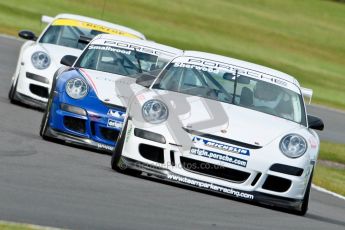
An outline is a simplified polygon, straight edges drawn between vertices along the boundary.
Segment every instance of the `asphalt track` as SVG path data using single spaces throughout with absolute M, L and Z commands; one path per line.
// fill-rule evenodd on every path
M 4 220 L 73 229 L 281 229 L 345 229 L 345 201 L 327 194 L 312 190 L 309 211 L 305 217 L 301 217 L 275 210 L 188 189 L 161 183 L 143 178 L 137 178 L 113 172 L 110 168 L 110 156 L 44 141 L 39 137 L 38 132 L 42 113 L 34 110 L 10 104 L 7 98 L 10 81 L 10 77 L 13 73 L 21 41 L 0 37 L 0 75 L 1 79 L 0 90 L 0 219 Z M 327 131 L 321 136 L 325 139 L 345 142 L 344 133 L 344 114 L 317 108 L 311 107 L 310 111 L 323 117 L 326 122 Z

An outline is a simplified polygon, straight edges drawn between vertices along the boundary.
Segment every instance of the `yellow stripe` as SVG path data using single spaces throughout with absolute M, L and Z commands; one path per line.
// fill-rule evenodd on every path
M 115 29 L 103 26 L 97 25 L 92 23 L 86 22 L 81 21 L 72 19 L 56 19 L 52 24 L 52 25 L 59 26 L 73 26 L 83 28 L 100 31 L 101 32 L 109 34 L 113 34 L 118 35 L 135 38 L 141 38 L 137 36 L 130 33 Z

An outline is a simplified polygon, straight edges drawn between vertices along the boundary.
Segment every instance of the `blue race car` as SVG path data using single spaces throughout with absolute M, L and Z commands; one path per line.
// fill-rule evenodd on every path
M 112 35 L 101 34 L 94 38 L 84 50 L 79 58 L 68 55 L 61 59 L 61 63 L 67 66 L 59 69 L 55 74 L 46 109 L 41 122 L 40 133 L 43 139 L 59 140 L 109 153 L 113 151 L 119 134 L 122 128 L 124 119 L 126 115 L 126 107 L 132 95 L 142 89 L 142 85 L 134 84 L 138 77 L 151 81 L 173 57 L 183 53 L 178 49 L 148 41 Z

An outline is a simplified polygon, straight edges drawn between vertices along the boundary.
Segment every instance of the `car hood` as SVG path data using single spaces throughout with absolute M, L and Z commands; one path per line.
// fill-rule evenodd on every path
M 120 75 L 104 72 L 93 70 L 81 68 L 79 70 L 81 73 L 87 80 L 89 84 L 94 90 L 98 98 L 105 103 L 127 107 L 130 98 L 134 93 L 143 88 L 142 86 L 135 84 L 135 78 L 125 77 L 127 76 Z
M 38 43 L 39 46 L 48 54 L 51 59 L 51 62 L 57 66 L 59 67 L 61 66 L 60 62 L 63 56 L 64 57 L 66 55 L 71 55 L 79 57 L 79 56 L 82 52 L 82 50 L 77 49 L 63 46 L 45 43 Z
M 239 106 L 231 104 L 189 95 L 159 90 L 154 90 L 158 95 L 169 107 L 169 112 L 174 113 L 175 117 L 178 116 L 180 124 L 172 124 L 175 125 L 180 125 L 190 133 L 198 135 L 198 132 L 222 137 L 257 146 L 265 146 L 278 137 L 304 127 L 297 123 L 281 118 Z M 177 122 L 174 119 L 169 116 L 169 122 Z

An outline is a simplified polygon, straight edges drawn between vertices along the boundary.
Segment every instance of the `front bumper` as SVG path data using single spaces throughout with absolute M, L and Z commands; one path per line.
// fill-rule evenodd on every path
M 41 109 L 45 109 L 48 99 L 49 92 L 51 87 L 51 81 L 46 75 L 52 75 L 54 74 L 47 71 L 36 71 L 38 70 L 27 71 L 27 69 L 22 67 L 19 72 L 17 82 L 17 87 L 16 100 L 33 107 Z
M 33 97 L 28 96 L 18 92 L 15 92 L 14 97 L 15 100 L 27 105 L 31 107 L 36 108 L 41 110 L 45 110 L 47 103 L 47 102 L 32 98 Z
M 145 138 L 140 137 L 135 132 L 137 128 L 130 118 L 128 122 L 122 154 L 125 164 L 130 168 L 149 173 L 165 180 L 231 196 L 249 201 L 253 201 L 290 209 L 299 209 L 301 205 L 307 186 L 313 166 L 307 156 L 296 159 L 288 159 L 282 154 L 271 154 L 275 151 L 275 146 L 267 146 L 256 149 L 250 149 L 250 153 L 246 151 L 245 147 L 238 145 L 225 143 L 219 140 L 211 139 L 205 137 L 197 138 L 211 141 L 226 146 L 232 145 L 237 152 L 224 151 L 208 146 L 203 142 L 194 142 L 196 135 L 192 134 L 187 138 L 191 140 L 192 146 L 184 148 L 175 143 L 169 136 L 169 132 L 162 125 L 158 128 L 151 127 L 146 129 L 140 126 L 140 130 L 154 131 L 158 134 L 163 134 L 167 141 L 161 143 Z M 294 171 L 291 169 L 299 169 Z
M 50 116 L 48 124 L 47 136 L 65 141 L 65 142 L 111 154 L 116 144 L 117 137 L 122 129 L 123 117 L 114 117 L 115 110 L 102 102 L 97 98 L 86 98 L 79 100 L 71 99 L 63 93 L 60 94 L 55 92 L 50 109 Z M 125 113 L 125 108 L 121 107 L 122 111 L 116 111 L 122 114 Z
M 121 169 L 128 168 L 140 171 L 165 181 L 172 182 L 181 185 L 185 186 L 189 186 L 203 190 L 239 199 L 250 202 L 256 202 L 261 204 L 283 208 L 291 210 L 299 210 L 302 204 L 302 199 L 295 199 L 276 196 L 259 192 L 251 191 L 253 192 L 244 191 L 211 183 L 180 175 L 173 172 L 167 169 L 154 166 L 138 161 L 125 157 L 121 157 Z
M 110 153 L 114 150 L 114 147 L 112 146 L 105 145 L 101 143 L 92 140 L 88 138 L 85 138 L 73 135 L 55 130 L 54 130 L 50 127 L 48 127 L 46 133 L 44 134 L 48 137 L 65 141 L 67 143 L 68 143 L 82 147 L 86 147 L 95 150 Z

